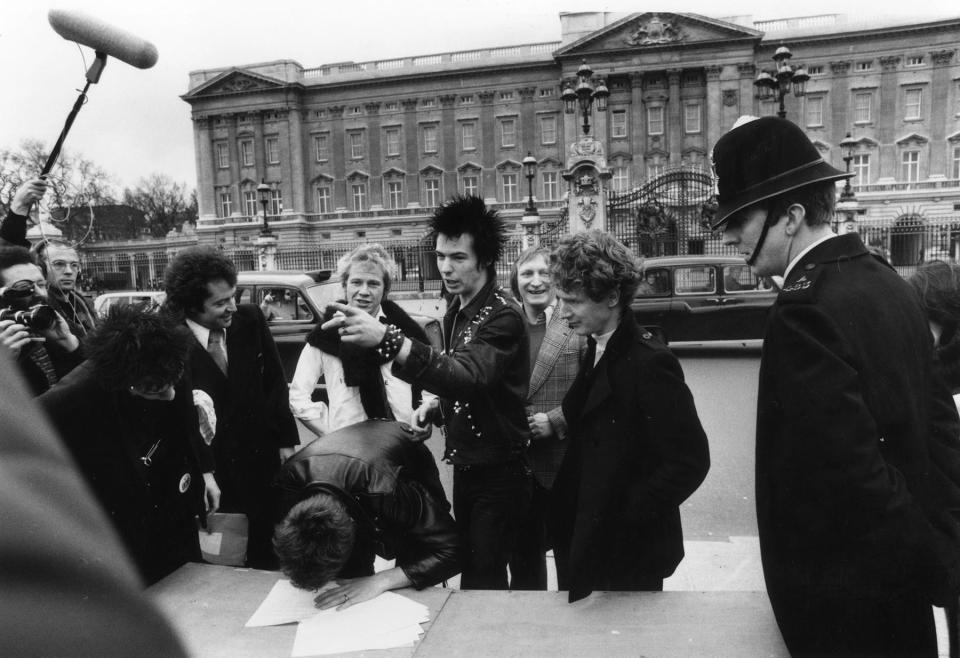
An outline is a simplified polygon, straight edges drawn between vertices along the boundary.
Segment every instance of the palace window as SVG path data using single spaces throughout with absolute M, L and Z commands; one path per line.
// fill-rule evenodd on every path
M 321 185 L 316 188 L 317 198 L 317 213 L 328 213 L 332 211 L 333 206 L 331 188 L 327 185 Z
M 269 215 L 280 215 L 283 209 L 282 196 L 281 190 L 279 188 L 275 188 L 270 191 L 269 210 Z
M 904 118 L 907 120 L 915 120 L 921 118 L 922 95 L 922 89 L 907 89 L 905 92 L 905 105 Z
M 867 185 L 870 181 L 870 156 L 867 154 L 854 154 L 852 162 L 852 166 L 855 176 L 853 180 L 853 184 L 858 185 Z
M 557 138 L 557 117 L 553 115 L 540 117 L 541 144 L 548 145 L 556 144 Z
M 516 144 L 516 120 L 511 118 L 509 119 L 500 119 L 501 147 L 506 148 L 514 147 Z
M 265 147 L 267 163 L 270 164 L 279 164 L 280 160 L 279 147 L 279 139 L 276 137 L 267 137 L 265 140 Z
M 701 132 L 701 103 L 689 103 L 684 106 L 684 128 L 686 134 L 697 134 Z
M 611 183 L 611 190 L 618 192 L 623 192 L 629 189 L 629 165 L 618 165 L 613 168 Z
M 350 157 L 353 159 L 360 159 L 364 157 L 365 152 L 363 136 L 363 132 L 358 131 L 348 133 L 350 148 Z
M 870 123 L 872 120 L 872 104 L 873 96 L 872 92 L 857 92 L 854 96 L 854 123 Z
M 400 156 L 400 128 L 388 128 L 384 130 L 386 153 L 387 156 Z
M 479 196 L 478 176 L 474 174 L 470 174 L 468 175 L 463 175 L 461 179 L 462 183 L 462 191 L 464 195 L 473 196 Z
M 216 150 L 217 164 L 218 168 L 223 169 L 229 168 L 229 153 L 228 144 L 219 141 L 216 145 Z
M 518 199 L 518 173 L 503 173 L 501 176 L 501 202 L 505 203 L 516 202 Z
M 824 97 L 820 96 L 805 96 L 806 113 L 806 125 L 809 127 L 823 127 L 823 115 Z
M 625 110 L 616 110 L 611 112 L 611 138 L 623 138 L 627 136 L 627 114 Z
M 904 151 L 901 159 L 902 167 L 902 173 L 901 178 L 903 182 L 915 182 L 919 181 L 919 165 L 920 155 L 919 151 Z
M 438 149 L 437 134 L 437 125 L 426 125 L 422 127 L 423 141 L 423 149 L 425 153 L 436 153 Z
M 559 174 L 555 171 L 548 171 L 541 174 L 542 182 L 542 193 L 541 198 L 546 201 L 550 201 L 559 199 Z
M 924 62 L 924 58 L 921 54 L 916 56 L 909 56 L 906 58 L 905 65 L 911 67 L 922 66 Z
M 440 187 L 440 180 L 437 178 L 424 178 L 424 199 L 426 207 L 435 207 L 440 205 L 441 196 Z
M 329 147 L 329 134 L 323 133 L 314 136 L 315 154 L 316 161 L 324 161 L 328 160 L 330 156 Z
M 464 122 L 460 124 L 461 144 L 462 151 L 471 151 L 476 149 L 476 123 L 471 121 L 472 122 Z
M 662 135 L 664 132 L 664 108 L 661 106 L 647 107 L 647 131 L 649 135 Z
M 960 146 L 954 146 L 952 151 L 951 172 L 951 178 L 956 179 L 960 179 Z
M 221 191 L 219 194 L 219 202 L 218 206 L 219 212 L 219 217 L 225 218 L 230 217 L 232 210 L 232 194 L 228 191 Z
M 244 214 L 251 217 L 256 216 L 258 209 L 258 202 L 256 190 L 245 190 L 243 194 Z
M 403 190 L 403 182 L 398 180 L 387 181 L 387 196 L 388 208 L 393 209 L 398 209 L 404 207 Z
M 239 142 L 241 162 L 244 167 L 249 167 L 254 165 L 254 144 L 252 140 L 246 139 Z
M 362 211 L 367 209 L 367 183 L 364 181 L 359 181 L 351 183 L 351 194 L 354 211 Z
M 871 60 L 856 61 L 855 68 L 858 71 L 869 71 L 873 69 L 873 61 Z

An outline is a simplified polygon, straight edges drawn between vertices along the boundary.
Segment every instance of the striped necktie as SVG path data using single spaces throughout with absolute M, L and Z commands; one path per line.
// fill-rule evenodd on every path
M 215 329 L 209 331 L 207 350 L 213 360 L 224 375 L 227 376 L 227 363 L 226 354 L 224 348 L 224 330 L 220 329 Z

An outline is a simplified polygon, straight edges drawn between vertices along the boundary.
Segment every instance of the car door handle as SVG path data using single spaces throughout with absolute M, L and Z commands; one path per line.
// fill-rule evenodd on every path
M 707 298 L 703 301 L 705 301 L 713 304 L 720 305 L 722 302 L 721 298 L 717 297 L 713 298 Z

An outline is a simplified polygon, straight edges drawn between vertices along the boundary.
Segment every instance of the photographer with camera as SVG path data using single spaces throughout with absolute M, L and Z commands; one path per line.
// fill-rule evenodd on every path
M 45 392 L 83 360 L 79 339 L 71 331 L 65 319 L 48 304 L 47 285 L 45 277 L 29 251 L 23 247 L 0 247 L 0 341 L 10 350 L 35 396 Z

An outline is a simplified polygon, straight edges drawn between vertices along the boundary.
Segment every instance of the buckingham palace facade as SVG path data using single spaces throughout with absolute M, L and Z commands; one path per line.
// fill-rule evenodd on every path
M 544 226 L 565 218 L 576 182 L 570 158 L 584 132 L 580 112 L 566 113 L 562 96 L 585 62 L 610 92 L 605 109 L 591 108 L 588 138 L 597 145 L 601 198 L 637 189 L 669 171 L 686 168 L 708 172 L 712 145 L 742 115 L 775 115 L 779 103 L 757 99 L 754 82 L 759 72 L 774 67 L 773 53 L 785 45 L 810 76 L 803 96 L 785 96 L 786 117 L 801 125 L 830 163 L 854 171 L 855 208 L 848 221 L 883 232 L 888 245 L 898 226 L 948 226 L 942 244 L 932 237 L 899 249 L 912 254 L 918 246 L 958 250 L 951 223 L 960 211 L 960 17 L 900 23 L 869 21 L 838 14 L 753 23 L 748 17 L 715 18 L 683 13 L 592 13 L 561 13 L 559 41 L 361 62 L 341 62 L 306 68 L 296 61 L 285 60 L 192 72 L 183 100 L 190 105 L 194 129 L 199 207 L 198 241 L 234 250 L 250 244 L 261 228 L 264 209 L 281 248 L 310 248 L 323 242 L 417 240 L 433 207 L 456 193 L 479 194 L 510 220 L 521 220 L 531 191 Z M 530 155 L 537 161 L 535 178 L 528 180 L 522 162 Z M 845 159 L 840 144 L 848 133 L 856 143 Z

